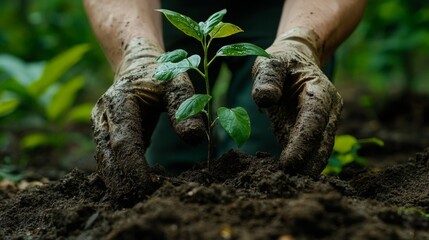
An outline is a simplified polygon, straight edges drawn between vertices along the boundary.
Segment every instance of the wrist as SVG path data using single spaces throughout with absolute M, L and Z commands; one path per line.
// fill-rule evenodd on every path
M 164 53 L 163 48 L 159 46 L 156 41 L 151 40 L 145 38 L 137 37 L 131 39 L 127 44 L 123 44 L 122 49 L 122 55 L 118 62 L 119 63 L 115 68 L 115 74 L 116 78 L 123 74 L 132 72 L 143 66 L 147 66 L 155 63 L 157 58 Z
M 283 33 L 278 36 L 276 41 L 280 41 L 289 40 L 296 41 L 307 46 L 310 52 L 311 57 L 316 63 L 319 67 L 324 53 L 323 48 L 324 50 L 324 45 L 321 40 L 319 36 L 316 32 L 311 29 L 302 27 L 297 27 L 289 30 Z

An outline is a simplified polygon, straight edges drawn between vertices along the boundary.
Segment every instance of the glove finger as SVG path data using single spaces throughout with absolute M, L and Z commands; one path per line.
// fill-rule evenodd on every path
M 196 144 L 201 142 L 205 137 L 205 125 L 203 120 L 201 116 L 199 115 L 191 117 L 177 124 L 175 114 L 181 103 L 190 97 L 194 94 L 194 89 L 190 80 L 189 79 L 187 74 L 181 74 L 175 78 L 170 81 L 165 82 L 165 94 L 164 99 L 166 106 L 166 110 L 169 116 L 172 125 L 178 135 L 185 141 L 192 144 Z
M 329 115 L 329 120 L 324 132 L 323 136 L 324 136 L 316 155 L 315 154 L 314 161 L 310 167 L 311 167 L 310 171 L 313 176 L 318 175 L 324 170 L 327 164 L 328 159 L 332 152 L 333 146 L 335 142 L 335 135 L 343 104 L 341 96 L 337 93 L 333 100 L 332 108 Z
M 282 96 L 285 72 L 284 64 L 274 57 L 270 59 L 259 57 L 256 60 L 252 70 L 252 75 L 254 82 L 252 91 L 252 95 L 253 99 L 258 106 L 263 108 L 272 106 L 276 104 Z
M 144 154 L 149 142 L 155 120 L 149 118 L 157 118 L 156 114 L 145 113 L 137 97 L 126 96 L 124 91 L 109 89 L 97 103 L 92 112 L 92 117 L 94 128 L 94 138 L 97 146 L 96 153 L 96 158 L 98 165 L 98 170 L 107 187 L 112 198 L 116 201 L 122 204 L 132 204 L 150 194 L 154 191 L 155 185 L 151 180 L 149 173 L 149 167 L 145 160 Z
M 319 148 L 322 156 L 325 148 L 321 146 L 323 142 L 325 130 L 330 119 L 330 113 L 333 106 L 332 96 L 336 96 L 336 92 L 329 80 L 316 76 L 311 76 L 313 80 L 306 81 L 303 86 L 302 90 L 298 97 L 298 112 L 295 122 L 290 131 L 288 142 L 281 154 L 281 162 L 286 171 L 290 173 L 298 173 L 308 175 L 315 177 L 321 173 L 314 170 L 312 166 L 320 160 L 315 158 L 319 155 Z

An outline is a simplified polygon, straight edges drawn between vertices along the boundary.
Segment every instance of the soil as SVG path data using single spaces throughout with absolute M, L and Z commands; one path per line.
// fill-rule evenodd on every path
M 427 133 L 429 110 L 429 100 L 412 96 L 401 96 L 376 109 L 377 118 L 365 116 L 366 109 L 346 101 L 343 124 L 338 133 L 350 133 L 358 137 L 380 137 L 386 142 L 386 147 L 364 147 L 360 153 L 371 161 L 367 166 L 349 164 L 339 176 L 322 176 L 317 179 L 299 175 L 292 176 L 279 170 L 278 162 L 268 153 L 259 153 L 254 156 L 235 151 L 230 151 L 214 162 L 212 171 L 197 167 L 176 177 L 162 177 L 154 178 L 159 184 L 159 188 L 151 195 L 132 206 L 124 207 L 111 202 L 107 196 L 104 184 L 95 173 L 76 169 L 56 181 L 32 181 L 23 188 L 12 184 L 7 187 L 0 187 L 0 239 L 274 239 L 281 240 L 304 239 L 429 239 L 429 153 Z M 407 117 L 398 113 L 399 102 Z

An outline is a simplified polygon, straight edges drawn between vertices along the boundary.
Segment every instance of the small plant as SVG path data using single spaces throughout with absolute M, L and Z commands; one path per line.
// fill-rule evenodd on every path
M 422 210 L 414 207 L 407 208 L 403 207 L 398 207 L 397 209 L 397 213 L 401 215 L 406 214 L 416 214 L 422 217 L 429 219 L 429 214 Z
M 375 144 L 381 146 L 385 145 L 383 141 L 377 138 L 358 139 L 353 136 L 349 135 L 340 135 L 335 137 L 335 141 L 332 154 L 328 161 L 328 165 L 321 174 L 339 174 L 342 170 L 344 166 L 351 163 L 355 163 L 363 166 L 367 165 L 367 160 L 364 158 L 358 155 L 358 150 L 361 148 L 362 144 Z
M 218 121 L 228 134 L 236 143 L 238 147 L 244 144 L 250 136 L 250 119 L 247 112 L 244 108 L 240 107 L 231 108 L 221 107 L 217 108 L 217 115 L 214 119 L 211 112 L 211 103 L 212 97 L 209 82 L 209 68 L 211 64 L 217 57 L 232 56 L 242 56 L 253 55 L 267 57 L 271 56 L 261 48 L 251 43 L 238 43 L 222 46 L 213 57 L 209 58 L 208 54 L 208 50 L 212 41 L 217 38 L 224 38 L 243 31 L 240 27 L 230 23 L 222 23 L 222 19 L 228 10 L 224 9 L 211 15 L 205 22 L 198 23 L 188 17 L 176 12 L 164 9 L 159 9 L 160 12 L 177 28 L 187 35 L 196 39 L 201 43 L 203 53 L 202 57 L 203 61 L 202 69 L 199 68 L 201 60 L 200 56 L 195 54 L 189 57 L 186 51 L 182 49 L 173 50 L 162 55 L 157 59 L 160 64 L 153 77 L 158 80 L 169 80 L 182 73 L 192 69 L 198 72 L 205 81 L 206 94 L 196 94 L 183 102 L 179 107 L 175 115 L 177 122 L 179 122 L 200 113 L 204 113 L 207 119 L 208 156 L 209 166 L 212 155 L 212 129 L 217 121 Z
M 32 152 L 38 148 L 49 149 L 63 155 L 67 145 L 78 144 L 89 146 L 85 143 L 91 143 L 91 139 L 87 138 L 83 135 L 70 130 L 71 125 L 80 122 L 89 123 L 89 118 L 93 103 L 85 103 L 79 104 L 75 101 L 79 92 L 84 86 L 85 80 L 83 75 L 74 76 L 69 70 L 78 63 L 86 52 L 90 49 L 88 44 L 82 44 L 73 47 L 46 62 L 27 63 L 11 55 L 0 54 L 0 156 L 5 158 L 0 159 L 0 178 L 6 174 L 9 168 L 6 166 L 18 162 L 20 166 L 26 165 L 27 159 L 35 156 L 26 156 L 25 152 Z M 11 158 L 8 164 L 3 159 Z

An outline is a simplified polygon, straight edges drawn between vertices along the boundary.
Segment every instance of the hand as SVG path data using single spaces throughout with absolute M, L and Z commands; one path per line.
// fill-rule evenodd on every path
M 150 143 L 151 136 L 161 112 L 167 111 L 170 117 L 173 126 L 178 135 L 188 142 L 194 143 L 204 138 L 205 134 L 205 127 L 201 118 L 196 117 L 177 123 L 174 115 L 181 102 L 193 95 L 194 89 L 186 74 L 182 74 L 170 81 L 163 81 L 153 80 L 152 76 L 157 66 L 156 59 L 162 52 L 159 47 L 144 39 L 135 39 L 126 46 L 122 62 L 116 74 L 114 83 L 98 101 L 92 112 L 92 117 L 95 142 L 97 146 L 95 157 L 97 161 L 99 174 L 104 181 L 112 198 L 120 202 L 131 203 L 141 199 L 155 190 L 155 184 L 150 177 L 150 170 L 144 155 L 146 150 Z
M 285 171 L 292 174 L 302 174 L 317 177 L 324 169 L 333 147 L 336 128 L 342 107 L 342 99 L 333 85 L 320 69 L 320 59 L 322 55 L 320 40 L 316 33 L 310 30 L 302 28 L 295 28 L 278 37 L 272 45 L 266 50 L 272 58 L 257 58 L 254 65 L 253 72 L 254 84 L 252 92 L 253 98 L 257 105 L 268 110 L 268 114 L 279 142 L 283 148 L 280 158 L 280 164 Z

